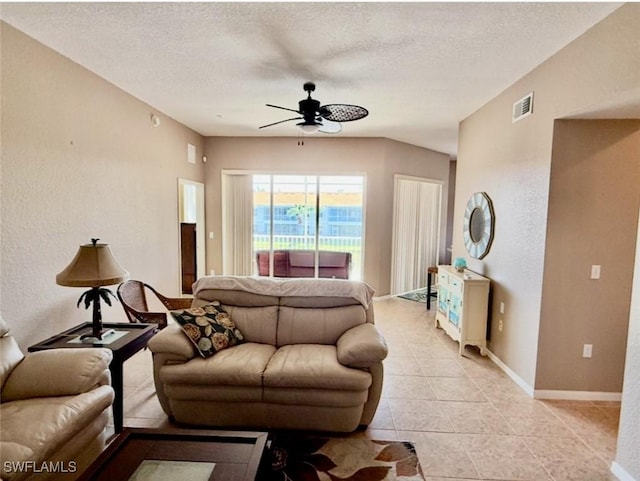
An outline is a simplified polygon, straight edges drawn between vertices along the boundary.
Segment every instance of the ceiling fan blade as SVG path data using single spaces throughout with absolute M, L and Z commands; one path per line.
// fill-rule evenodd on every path
M 320 114 L 324 119 L 337 122 L 345 122 L 358 120 L 366 117 L 369 113 L 367 109 L 359 106 L 346 104 L 329 104 L 321 107 Z
M 301 112 L 297 110 L 287 108 L 270 104 L 266 104 L 266 106 L 274 108 L 283 109 L 281 110 L 286 110 L 294 112 L 301 114 Z
M 321 124 L 318 128 L 318 131 L 323 133 L 332 134 L 340 133 L 342 131 L 342 127 L 340 123 L 324 119 L 320 119 Z
M 294 117 L 296 118 L 292 118 L 280 121 L 265 125 L 259 127 L 259 129 L 265 128 L 268 127 L 282 123 L 290 121 L 295 120 L 303 119 L 303 117 Z

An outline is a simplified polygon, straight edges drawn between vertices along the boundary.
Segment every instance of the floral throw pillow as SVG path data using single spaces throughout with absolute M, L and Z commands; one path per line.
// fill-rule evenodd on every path
M 244 337 L 228 314 L 217 300 L 205 306 L 181 310 L 171 311 L 171 314 L 187 336 L 194 344 L 202 357 L 209 357 L 221 350 L 235 345 L 243 341 Z

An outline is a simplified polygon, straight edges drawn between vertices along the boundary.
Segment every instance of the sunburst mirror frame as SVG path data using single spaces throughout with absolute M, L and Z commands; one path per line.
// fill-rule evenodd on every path
M 483 192 L 476 192 L 471 197 L 467 203 L 464 216 L 463 227 L 463 237 L 465 246 L 472 258 L 482 259 L 487 255 L 490 249 L 494 235 L 494 229 L 495 217 L 493 207 L 491 200 L 487 194 Z

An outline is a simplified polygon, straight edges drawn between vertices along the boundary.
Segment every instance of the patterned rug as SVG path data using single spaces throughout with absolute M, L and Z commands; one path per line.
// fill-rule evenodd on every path
M 258 481 L 417 481 L 425 481 L 417 456 L 414 445 L 410 442 L 388 441 L 379 441 L 358 437 L 318 437 L 295 433 L 278 433 L 270 436 L 269 446 L 263 457 L 257 478 Z
M 428 291 L 426 287 L 422 288 L 416 290 L 407 292 L 408 293 L 399 294 L 397 297 L 419 302 L 426 303 L 427 293 Z

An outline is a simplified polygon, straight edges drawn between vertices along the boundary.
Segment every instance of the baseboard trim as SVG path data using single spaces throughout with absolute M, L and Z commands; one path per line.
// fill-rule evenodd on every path
M 487 349 L 486 351 L 489 358 L 513 380 L 519 387 L 525 391 L 525 393 L 531 397 L 534 397 L 534 389 L 530 386 L 519 376 L 504 363 L 493 353 Z
M 614 461 L 611 466 L 611 472 L 621 481 L 636 481 L 625 469 L 616 462 Z
M 382 301 L 396 297 L 397 296 L 395 296 L 388 294 L 387 295 L 379 296 L 374 296 L 373 299 L 375 301 Z
M 493 353 L 487 349 L 488 357 L 514 381 L 520 388 L 524 390 L 526 394 L 535 399 L 560 400 L 591 401 L 610 401 L 619 402 L 622 398 L 622 393 L 608 392 L 574 391 L 552 390 L 536 390 L 528 384 Z
M 548 390 L 535 390 L 533 397 L 536 399 L 559 400 L 597 401 L 621 401 L 622 397 L 622 393 L 608 392 L 576 391 Z

